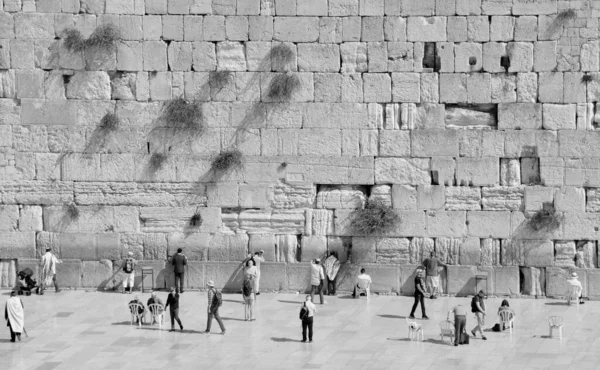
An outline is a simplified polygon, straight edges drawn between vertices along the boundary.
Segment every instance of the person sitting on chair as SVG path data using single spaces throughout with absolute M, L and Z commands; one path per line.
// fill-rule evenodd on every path
M 147 303 L 148 310 L 149 309 L 151 304 L 159 304 L 163 309 L 164 311 L 164 305 L 163 301 L 159 298 L 157 297 L 156 292 L 152 291 L 151 296 L 148 300 Z M 154 318 L 152 315 L 152 320 L 154 320 Z
M 138 315 L 139 313 L 140 317 L 143 317 L 145 310 L 143 303 L 140 301 L 138 296 L 136 295 L 133 300 L 129 302 L 129 305 L 133 303 L 137 303 L 141 306 L 139 307 L 138 308 Z M 136 315 L 136 324 L 138 321 L 138 319 Z
M 366 289 L 372 282 L 371 278 L 366 272 L 365 268 L 362 268 L 357 278 L 357 283 L 354 288 L 354 292 L 352 296 L 355 297 L 357 296 L 357 288 L 364 289 Z
M 576 272 L 572 272 L 571 276 L 567 281 L 568 285 L 571 289 L 574 287 L 578 287 L 579 289 L 579 304 L 584 304 L 582 296 L 583 292 L 583 289 L 581 283 L 578 279 L 578 276 Z
M 498 314 L 500 314 L 502 312 L 508 312 L 512 313 L 513 317 L 516 316 L 515 312 L 514 310 L 510 308 L 509 303 L 506 299 L 502 301 L 501 305 L 498 310 Z M 504 327 L 501 327 L 500 330 L 504 330 L 508 329 L 508 326 Z M 513 322 L 513 326 L 514 328 L 514 324 Z

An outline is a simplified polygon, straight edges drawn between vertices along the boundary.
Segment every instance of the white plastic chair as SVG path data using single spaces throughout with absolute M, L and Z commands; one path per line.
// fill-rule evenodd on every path
M 553 331 L 554 329 L 558 329 L 559 333 L 559 338 L 562 340 L 563 333 L 564 321 L 562 317 L 558 316 L 552 316 L 548 318 L 549 328 L 549 336 L 552 337 Z
M 509 329 L 509 330 L 512 334 L 513 328 L 515 315 L 512 312 L 508 311 L 501 311 L 497 314 L 499 315 L 501 332 L 503 330 L 504 330 L 505 325 L 508 325 Z
M 152 318 L 152 322 L 156 321 L 156 323 L 157 321 L 160 329 L 161 325 L 164 320 L 164 310 L 163 306 L 157 303 L 153 303 L 148 306 L 148 309 L 150 313 Z
M 367 280 L 363 279 L 359 279 L 356 288 L 356 294 L 355 298 L 360 298 L 361 293 L 365 293 L 366 295 L 367 300 L 369 300 L 370 294 L 370 287 L 371 283 Z
M 579 305 L 580 298 L 582 290 L 583 289 L 579 286 L 575 285 L 570 285 L 568 294 L 568 298 L 567 301 L 568 305 L 571 305 L 571 301 L 574 300 L 576 305 Z
M 408 338 L 412 340 L 418 340 L 419 338 L 419 333 L 422 341 L 424 340 L 424 333 L 422 325 L 418 323 L 415 321 L 413 321 L 408 318 L 406 318 L 407 323 L 408 327 Z
M 129 304 L 129 308 L 131 315 L 131 325 L 135 324 L 134 323 L 134 319 L 136 319 L 137 318 L 139 326 L 141 327 L 142 322 L 144 319 L 144 314 L 145 312 L 143 307 L 142 304 L 138 303 L 131 303 Z M 142 313 L 139 313 L 140 309 L 142 310 Z
M 450 344 L 453 344 L 454 338 L 455 337 L 454 324 L 451 320 L 447 320 L 445 321 L 440 322 L 440 335 L 442 342 L 445 342 L 444 339 L 445 335 L 446 336 L 450 337 Z

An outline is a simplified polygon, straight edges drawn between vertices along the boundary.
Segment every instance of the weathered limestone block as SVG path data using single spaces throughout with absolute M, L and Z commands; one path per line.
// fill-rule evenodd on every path
M 113 262 L 109 260 L 102 260 L 98 261 L 82 261 L 82 275 L 81 286 L 83 287 L 103 289 L 109 289 L 115 287 L 111 278 L 113 274 Z
M 542 128 L 542 104 L 524 103 L 500 103 L 498 110 L 498 129 L 502 130 L 523 129 L 538 129 Z
M 600 231 L 598 227 L 600 220 L 600 214 L 596 213 L 565 213 L 563 218 L 564 230 L 564 236 L 566 239 L 577 240 L 596 240 L 600 238 Z
M 392 187 L 389 185 L 375 185 L 370 189 L 371 191 L 369 198 L 370 201 L 377 201 L 388 207 L 392 207 Z
M 311 271 L 311 267 L 309 263 L 301 263 L 297 264 L 287 265 L 287 277 L 288 287 L 290 290 L 297 291 L 301 293 L 309 292 L 311 287 L 310 280 Z
M 51 206 L 45 208 L 44 217 L 44 223 L 45 227 L 48 231 L 71 232 L 105 232 L 109 231 L 124 232 L 136 232 L 139 228 L 139 219 L 138 210 L 132 207 L 109 207 L 87 206 L 78 207 L 79 213 L 79 217 L 72 217 L 69 212 L 67 206 Z
M 0 260 L 0 287 L 7 288 L 14 288 L 16 284 L 17 278 L 17 260 L 10 259 L 12 260 Z M 36 272 L 33 268 L 34 276 L 40 276 Z
M 577 247 L 574 260 L 575 260 L 575 266 L 578 268 L 595 268 L 598 264 L 598 255 L 596 249 L 596 241 L 577 241 Z
M 422 265 L 418 264 L 416 265 L 403 265 L 399 266 L 400 272 L 400 281 L 401 291 L 402 295 L 413 295 L 415 290 L 415 286 L 414 281 L 416 274 L 417 269 Z M 446 281 L 442 275 L 441 287 L 441 291 L 445 291 Z
M 326 187 L 319 191 L 317 195 L 317 208 L 327 208 L 331 209 L 344 208 L 363 208 L 366 201 L 366 195 L 360 188 L 349 186 L 342 186 L 340 187 Z
M 445 187 L 442 185 L 419 185 L 417 189 L 418 193 L 418 201 L 419 209 L 426 210 L 441 210 L 444 208 L 445 200 Z
M 479 265 L 481 261 L 481 252 L 480 239 L 478 238 L 469 237 L 464 240 L 460 247 L 459 254 L 459 261 L 460 265 Z
M 7 204 L 65 204 L 73 202 L 73 183 L 69 182 L 51 181 L 20 181 L 19 183 L 7 182 L 0 182 L 0 203 Z
M 563 158 L 540 158 L 540 177 L 541 183 L 547 186 L 562 186 L 564 183 L 564 179 L 565 167 Z
M 17 230 L 18 226 L 19 216 L 19 207 L 15 205 L 12 206 L 0 205 L 0 231 L 13 231 Z
M 21 206 L 19 210 L 19 217 L 18 221 L 19 231 L 43 231 L 42 212 L 42 207 L 38 206 Z M 0 218 L 2 218 L 2 209 L 0 205 Z
M 271 203 L 272 208 L 279 209 L 309 208 L 313 206 L 316 196 L 316 187 L 311 184 L 288 184 L 283 181 L 278 181 L 276 185 L 273 188 L 273 199 Z
M 511 216 L 510 212 L 506 211 L 467 211 L 468 235 L 484 238 L 508 238 L 510 234 Z
M 477 273 L 477 268 L 473 266 L 447 266 L 448 281 L 447 286 L 447 290 L 449 294 L 454 294 L 458 296 L 463 296 L 472 295 L 477 293 L 476 279 L 475 276 Z
M 377 262 L 377 255 L 376 250 L 377 242 L 377 238 L 373 237 L 353 237 L 352 241 L 351 260 L 353 264 L 373 263 Z
M 198 261 L 208 261 L 208 251 L 215 234 L 201 233 L 192 233 L 188 234 L 178 232 L 180 233 L 174 233 L 168 234 L 168 255 L 173 255 L 177 252 L 178 248 L 182 248 L 189 260 Z
M 416 188 L 408 185 L 393 185 L 392 194 L 393 208 L 403 210 L 418 210 L 418 199 L 417 192 Z M 598 202 L 600 207 L 600 198 Z
M 491 186 L 498 185 L 500 172 L 499 166 L 499 162 L 497 158 L 457 158 L 456 160 L 457 164 L 456 175 L 457 184 L 464 184 L 472 186 Z
M 555 251 L 554 252 L 554 266 L 561 267 L 575 267 L 574 261 L 576 250 L 574 241 L 556 241 L 554 247 Z
M 276 261 L 276 239 L 275 235 L 271 234 L 253 234 L 249 236 L 248 253 L 253 254 L 260 251 L 264 252 L 263 256 L 266 261 Z
M 346 42 L 341 45 L 340 48 L 341 59 L 342 63 L 341 68 L 341 72 L 345 73 L 349 73 L 366 72 L 368 67 L 367 62 L 367 44 L 358 42 Z
M 500 266 L 501 262 L 500 256 L 501 246 L 500 240 L 496 239 L 487 238 L 483 238 L 481 241 L 481 266 Z
M 377 255 L 377 263 L 387 263 L 400 264 L 404 265 L 410 263 L 410 254 L 409 250 L 410 240 L 406 238 L 382 238 L 377 241 L 376 249 Z
M 386 157 L 410 156 L 410 132 L 405 130 L 398 130 L 396 126 L 396 129 L 390 130 L 384 130 L 380 132 L 379 156 Z
M 316 210 L 307 208 L 305 218 L 306 225 L 304 234 L 308 236 L 314 235 L 319 236 L 324 236 L 328 235 L 333 234 L 333 220 L 334 218 L 333 211 L 329 210 L 321 209 Z
M 435 249 L 436 253 L 441 260 L 447 264 L 456 265 L 459 263 L 459 257 L 460 247 L 463 241 L 463 238 L 451 238 L 442 237 L 436 238 L 435 245 Z
M 494 128 L 497 124 L 494 115 L 488 112 L 458 107 L 450 107 L 446 109 L 445 120 L 446 127 L 451 128 Z
M 450 211 L 471 210 L 481 210 L 482 196 L 481 189 L 478 187 L 445 187 L 445 209 Z
M 533 67 L 533 44 L 525 42 L 509 42 L 507 48 L 508 54 L 511 63 L 508 71 L 509 73 L 518 72 L 530 72 Z
M 524 209 L 527 211 L 537 211 L 542 210 L 544 203 L 553 203 L 555 190 L 556 189 L 539 186 L 527 186 L 525 188 Z
M 557 211 L 562 212 L 585 212 L 585 203 L 586 199 L 585 194 L 585 189 L 581 188 L 571 187 L 563 187 L 555 189 L 554 195 L 554 204 Z
M 239 225 L 240 229 L 244 230 L 251 234 L 301 234 L 305 228 L 305 219 L 304 210 L 280 210 L 271 211 L 249 210 L 241 212 L 239 216 Z
M 577 107 L 576 104 L 543 104 L 543 128 L 550 130 L 576 130 L 576 111 Z
M 276 240 L 277 262 L 282 262 L 293 263 L 297 262 L 298 244 L 298 235 L 277 235 Z
M 61 287 L 77 288 L 81 286 L 81 282 L 82 272 L 83 268 L 82 261 L 78 260 L 62 260 L 64 261 L 56 266 L 56 274 L 60 281 Z
M 456 164 L 454 159 L 449 157 L 445 158 L 440 157 L 436 157 L 431 159 L 431 165 L 430 163 L 432 178 L 434 184 L 450 186 L 454 185 L 455 181 L 455 172 Z
M 239 266 L 239 262 L 206 262 L 204 265 L 205 276 L 204 277 L 205 282 L 212 280 L 215 284 L 215 288 L 231 292 L 239 292 L 241 288 L 243 280 L 243 268 Z
M 71 77 L 67 86 L 67 98 L 72 99 L 97 100 L 111 100 L 111 93 L 110 78 L 106 72 L 96 71 L 98 72 L 78 72 Z
M 586 206 L 586 212 L 600 212 L 600 189 L 590 188 L 591 189 L 587 189 L 587 193 L 586 198 L 587 201 Z
M 414 130 L 411 133 L 412 156 L 416 157 L 451 156 L 458 156 L 458 135 L 456 130 Z
M 417 158 L 375 158 L 375 178 L 377 183 L 388 183 L 413 185 L 424 184 L 431 184 L 429 159 Z
M 538 230 L 534 230 L 530 220 L 533 216 L 535 212 L 529 212 L 525 214 L 521 212 L 513 211 L 511 217 L 512 237 L 516 239 L 535 240 L 550 238 L 548 239 L 566 239 L 564 234 L 562 225 L 556 228 L 542 228 Z M 558 214 L 559 220 L 561 220 L 562 215 Z M 572 237 L 568 239 L 577 239 Z
M 503 158 L 500 162 L 500 186 L 511 186 L 513 187 L 521 185 L 521 178 L 520 163 L 519 159 L 507 158 Z
M 520 273 L 523 277 L 522 288 L 522 294 L 534 296 L 544 296 L 546 293 L 546 271 L 544 268 L 530 267 L 520 267 Z
M 588 274 L 587 270 L 583 270 L 568 268 L 550 267 L 546 269 L 546 296 L 553 298 L 565 298 L 569 295 L 570 286 L 567 281 L 573 272 L 578 273 L 578 278 L 583 288 L 582 294 L 584 298 L 588 296 Z
M 580 59 L 581 63 L 581 71 L 600 71 L 600 43 L 596 40 L 589 40 L 581 45 Z
M 467 235 L 466 216 L 466 212 L 462 211 L 427 211 L 427 231 L 429 236 L 463 237 Z
M 236 71 L 246 71 L 246 59 L 244 51 L 244 46 L 242 43 L 236 42 L 225 41 L 217 43 L 217 70 Z
M 409 253 L 410 251 L 410 263 L 420 265 L 424 259 L 428 257 L 430 253 L 434 251 L 435 248 L 434 243 L 434 239 L 430 238 L 424 238 L 414 237 L 410 242 Z
M 482 204 L 484 210 L 494 210 L 498 211 L 509 210 L 521 210 L 524 196 L 524 187 L 520 186 L 503 186 L 499 187 L 482 187 Z
M 529 185 L 535 184 L 540 182 L 540 177 L 539 160 L 536 158 L 521 158 L 521 180 L 522 184 Z
M 248 234 L 243 234 L 227 235 L 216 233 L 210 241 L 208 252 L 208 261 L 234 261 L 238 260 L 242 261 L 246 257 L 248 249 L 249 239 Z M 266 251 L 265 249 L 265 255 L 267 255 Z
M 411 42 L 442 42 L 446 41 L 446 17 L 409 17 L 407 20 L 407 40 Z
M 307 43 L 319 41 L 319 17 L 278 17 L 274 19 L 274 30 L 273 39 L 279 41 L 300 42 Z

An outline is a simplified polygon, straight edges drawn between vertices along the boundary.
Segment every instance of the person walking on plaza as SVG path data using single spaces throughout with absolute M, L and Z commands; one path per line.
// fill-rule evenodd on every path
M 485 294 L 481 289 L 478 294 L 473 297 L 471 304 L 471 308 L 476 317 L 478 325 L 471 331 L 473 337 L 476 337 L 476 332 L 480 332 L 481 336 L 483 340 L 487 340 L 483 333 L 483 327 L 485 324 L 485 320 L 486 312 L 485 308 L 484 299 Z
M 245 311 L 245 321 L 251 321 L 255 320 L 254 315 L 254 304 L 255 300 L 254 283 L 253 281 L 255 276 L 251 275 L 245 275 L 244 282 L 242 286 L 242 293 L 244 301 Z
M 324 278 L 324 274 L 323 267 L 320 263 L 320 259 L 318 258 L 311 263 L 311 294 L 310 292 L 311 301 L 313 301 L 315 292 L 319 294 L 320 298 L 320 304 L 324 304 L 323 290 Z
M 61 260 L 57 259 L 55 255 L 51 252 L 51 248 L 46 248 L 46 253 L 42 257 L 40 262 L 42 278 L 41 276 L 40 293 L 42 295 L 46 286 L 50 286 L 53 282 L 55 289 L 56 294 L 62 290 L 59 288 L 56 277 L 56 265 L 63 262 Z
M 455 332 L 454 345 L 458 347 L 458 344 L 463 344 L 461 340 L 461 336 L 466 330 L 466 319 L 467 309 L 459 303 L 459 304 L 454 307 L 449 311 L 447 315 L 447 319 L 449 320 L 450 313 L 454 313 L 454 324 Z
M 123 279 L 122 286 L 122 292 L 124 295 L 128 286 L 130 295 L 133 290 L 134 286 L 135 273 L 135 269 L 137 265 L 137 261 L 133 257 L 133 252 L 128 252 L 128 257 L 124 261 L 122 266 L 122 270 L 125 274 Z
M 306 310 L 303 312 L 305 313 L 302 319 L 302 342 L 306 342 L 307 338 L 307 328 L 308 330 L 308 341 L 311 342 L 313 341 L 313 330 L 314 316 L 316 312 L 316 306 L 312 302 L 311 296 L 307 294 L 305 301 L 302 305 Z
M 179 325 L 180 329 L 183 332 L 183 326 L 180 319 L 178 315 L 179 311 L 179 299 L 180 295 L 176 291 L 175 287 L 171 287 L 171 289 L 167 299 L 167 302 L 165 306 L 165 311 L 168 306 L 170 311 L 171 325 L 171 332 L 175 331 L 175 327 L 174 324 L 176 320 Z
M 426 283 L 427 289 L 431 294 L 430 298 L 433 299 L 437 298 L 437 294 L 439 294 L 440 290 L 440 279 L 439 275 L 438 266 L 447 266 L 435 256 L 434 252 L 430 252 L 430 257 L 424 260 L 423 263 L 426 269 Z
M 15 338 L 21 341 L 21 334 L 24 330 L 24 306 L 22 300 L 16 296 L 16 291 L 11 291 L 10 296 L 5 306 L 5 318 L 7 322 L 7 326 L 9 327 L 11 337 L 10 342 L 15 342 Z
M 184 285 L 185 267 L 187 264 L 187 258 L 182 252 L 182 248 L 178 248 L 177 252 L 172 258 L 172 264 L 174 268 L 175 290 L 178 294 L 179 293 L 183 294 L 184 290 L 183 287 Z M 178 280 L 179 282 L 179 289 L 178 286 Z
M 337 252 L 332 251 L 329 256 L 324 263 L 324 267 L 326 272 L 327 282 L 327 288 L 326 295 L 336 295 L 336 278 L 341 264 L 337 258 Z
M 415 283 L 414 302 L 409 318 L 414 319 L 414 314 L 419 303 L 421 304 L 422 319 L 429 319 L 426 313 L 425 305 L 424 301 L 425 293 L 425 289 L 423 279 L 423 270 L 417 270 L 417 274 L 414 281 Z
M 218 311 L 222 303 L 221 293 L 217 291 L 214 287 L 214 283 L 211 279 L 207 284 L 208 288 L 208 296 L 207 319 L 207 325 L 205 333 L 210 333 L 213 317 L 216 319 L 220 327 L 222 336 L 226 334 L 226 330 Z

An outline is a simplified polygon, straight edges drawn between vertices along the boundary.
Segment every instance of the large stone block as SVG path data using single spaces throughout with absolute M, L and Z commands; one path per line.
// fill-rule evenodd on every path
M 82 267 L 82 278 L 81 283 L 82 287 L 91 288 L 97 288 L 101 290 L 114 287 L 111 277 L 113 276 L 113 263 L 109 260 L 101 260 L 99 261 L 84 261 Z
M 471 186 L 491 186 L 498 185 L 500 172 L 499 165 L 499 160 L 496 158 L 457 158 L 456 179 L 458 184 L 465 184 Z
M 302 263 L 300 264 L 292 264 L 287 266 L 287 277 L 288 289 L 302 293 L 309 292 L 311 287 L 310 280 L 311 268 L 309 263 Z M 339 281 L 337 286 L 340 286 Z
M 319 17 L 277 17 L 274 21 L 274 39 L 279 41 L 300 42 L 304 42 L 306 43 L 319 41 Z
M 140 217 L 143 221 L 141 227 L 141 231 L 146 232 L 182 232 L 190 233 L 197 232 L 214 233 L 220 230 L 221 226 L 221 209 L 214 207 L 144 207 L 140 209 Z M 189 223 L 194 214 L 199 214 L 202 220 L 200 226 L 194 226 Z
M 552 241 L 548 240 L 524 240 L 517 242 L 520 256 L 522 256 L 521 262 L 523 265 L 535 267 L 545 267 L 554 265 L 554 245 Z
M 477 294 L 477 288 L 476 275 L 478 271 L 477 267 L 467 266 L 447 266 L 448 281 L 447 286 L 447 292 L 450 294 L 455 294 L 458 296 L 465 296 Z
M 261 263 L 261 268 L 260 287 L 261 291 L 284 291 L 288 290 L 288 286 L 286 263 Z
M 434 240 L 431 238 L 426 238 L 416 237 L 411 240 L 409 248 L 410 258 L 410 264 L 419 264 L 426 258 L 434 251 Z
M 407 184 L 408 185 L 431 184 L 430 165 L 430 160 L 421 158 L 375 158 L 375 182 L 380 183 Z
M 502 103 L 499 105 L 498 116 L 498 129 L 502 130 L 523 129 L 538 129 L 542 128 L 542 104 L 524 103 Z
M 239 227 L 251 234 L 301 234 L 305 228 L 305 215 L 303 210 L 276 210 L 272 211 L 254 210 L 250 210 L 244 211 L 239 214 Z
M 567 298 L 570 288 L 567 279 L 570 278 L 572 272 L 576 272 L 583 288 L 583 292 L 582 293 L 584 297 L 588 297 L 588 272 L 584 269 L 565 269 L 557 267 L 550 267 L 546 269 L 546 296 L 553 298 Z
M 24 258 L 36 258 L 36 241 L 35 232 L 0 232 L 0 255 L 3 259 Z
M 468 231 L 468 235 L 484 238 L 507 238 L 510 236 L 511 214 L 510 212 L 495 211 L 469 211 L 467 215 Z
M 600 297 L 600 271 L 596 270 L 590 270 L 587 272 L 588 288 L 588 296 L 591 298 L 596 298 Z
M 400 280 L 400 293 L 403 295 L 413 295 L 415 290 L 415 285 L 414 280 L 416 276 L 416 271 L 420 266 L 420 264 L 413 265 L 403 265 L 399 266 Z
M 596 240 L 600 238 L 600 214 L 595 213 L 564 213 L 563 219 L 564 237 L 571 240 Z
M 436 237 L 463 237 L 467 235 L 466 212 L 462 211 L 429 211 L 427 214 L 427 231 L 429 236 Z
M 238 292 L 241 290 L 243 279 L 243 270 L 239 262 L 205 262 L 205 283 L 210 280 L 214 281 L 215 287 L 224 291 L 234 292 Z
M 352 244 L 351 259 L 352 263 L 356 264 L 373 263 L 377 262 L 377 238 L 373 237 L 354 237 L 352 240 Z
M 206 287 L 205 274 L 205 262 L 188 261 L 187 270 L 185 276 L 185 280 L 184 284 L 186 288 L 201 289 Z M 175 281 L 172 278 L 173 286 Z
M 416 157 L 449 156 L 458 156 L 458 138 L 457 131 L 453 130 L 416 130 L 411 132 L 412 155 Z
M 58 284 L 62 287 L 77 288 L 81 286 L 82 270 L 83 268 L 81 260 L 62 260 L 64 261 L 56 266 L 56 276 Z
M 576 267 L 574 262 L 576 253 L 575 241 L 556 241 L 554 245 L 555 255 L 554 266 L 559 267 Z
M 16 259 L 2 259 L 0 262 L 0 287 L 5 288 L 13 288 L 16 286 L 17 276 L 17 268 Z M 38 276 L 36 273 L 34 276 Z
M 444 263 L 453 265 L 457 265 L 459 262 L 459 257 L 460 247 L 463 241 L 463 238 L 450 238 L 443 237 L 435 239 L 435 251 L 438 256 Z
M 455 187 L 449 186 L 445 188 L 445 199 L 446 201 L 445 206 L 446 210 L 452 211 L 467 210 L 481 210 L 482 200 L 482 193 L 480 187 Z
M 481 239 L 477 238 L 470 237 L 465 239 L 460 248 L 460 252 L 459 261 L 460 265 L 479 265 L 481 260 L 481 251 L 480 240 Z
M 497 239 L 485 238 L 481 240 L 481 266 L 499 266 L 501 263 L 501 242 Z
M 351 209 L 364 207 L 366 200 L 366 196 L 363 190 L 357 187 L 347 186 L 342 186 L 340 187 L 325 187 L 320 190 L 317 195 L 317 208 L 326 208 L 330 209 L 345 208 Z
M 187 256 L 189 260 L 204 261 L 208 260 L 208 252 L 212 240 L 214 236 L 213 234 L 201 233 L 173 233 L 168 235 L 168 255 L 174 255 L 178 248 L 182 248 Z
M 521 293 L 526 295 L 539 296 L 544 296 L 546 291 L 546 271 L 544 268 L 528 267 L 520 267 L 520 273 L 522 281 L 521 284 Z
M 578 268 L 595 268 L 598 264 L 598 257 L 597 250 L 596 241 L 578 241 L 576 248 L 577 248 L 575 256 L 575 266 Z
M 371 288 L 371 292 L 383 292 L 388 293 L 393 292 L 400 293 L 400 270 L 398 265 L 368 265 L 361 264 L 360 268 L 366 268 L 366 273 L 370 275 L 372 280 Z
M 442 42 L 446 41 L 446 17 L 409 17 L 407 23 L 407 40 L 413 42 Z
M 254 254 L 255 252 L 264 251 L 264 257 L 266 261 L 276 261 L 276 237 L 271 234 L 252 234 L 249 239 L 248 252 Z
M 522 210 L 524 195 L 524 188 L 520 186 L 503 186 L 499 187 L 483 187 L 481 192 L 482 194 L 482 198 L 481 202 L 484 210 L 488 211 L 497 210 L 495 211 L 512 210 L 510 211 Z
M 229 235 L 217 233 L 211 240 L 208 251 L 208 261 L 231 261 L 242 260 L 247 256 L 249 239 L 248 234 L 241 234 Z
M 297 262 L 298 244 L 298 235 L 277 235 L 276 237 L 277 245 L 276 243 L 277 255 L 277 262 L 282 262 L 293 263 Z
M 383 263 L 406 264 L 410 263 L 410 253 L 409 249 L 410 245 L 410 240 L 406 238 L 381 238 L 376 242 L 377 263 Z

